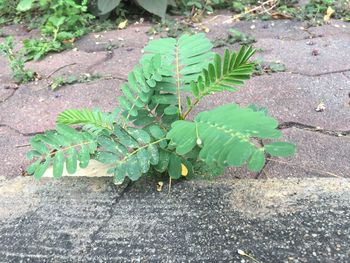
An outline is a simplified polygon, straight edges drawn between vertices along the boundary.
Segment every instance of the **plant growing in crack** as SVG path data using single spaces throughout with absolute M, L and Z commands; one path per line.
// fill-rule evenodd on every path
M 67 85 L 72 85 L 78 83 L 88 83 L 101 78 L 101 75 L 99 74 L 92 74 L 87 73 L 76 76 L 74 75 L 72 75 L 67 77 L 63 76 L 60 76 L 53 78 L 52 82 L 50 84 L 51 89 L 54 90 L 55 90 L 60 87 Z
M 116 108 L 112 113 L 106 113 L 99 110 L 79 109 L 66 110 L 58 116 L 56 130 L 37 135 L 31 139 L 32 150 L 27 154 L 28 158 L 34 160 L 27 170 L 29 174 L 34 174 L 34 178 L 40 178 L 52 162 L 54 178 L 62 177 L 64 166 L 69 174 L 75 173 L 78 165 L 82 168 L 86 167 L 91 159 L 114 166 L 107 171 L 114 175 L 114 183 L 121 184 L 127 176 L 133 181 L 137 180 L 144 174 L 168 174 L 171 179 L 178 179 L 183 176 L 189 178 L 204 171 L 214 174 L 221 174 L 226 166 L 241 166 L 246 163 L 251 171 L 258 172 L 264 167 L 266 153 L 275 156 L 290 156 L 295 152 L 295 145 L 285 142 L 274 142 L 283 135 L 277 128 L 278 124 L 276 120 L 266 115 L 266 111 L 253 107 L 241 107 L 236 104 L 228 104 L 198 114 L 193 121 L 188 120 L 189 113 L 205 96 L 224 91 L 236 91 L 238 86 L 251 77 L 255 64 L 249 60 L 254 53 L 254 48 L 243 46 L 237 53 L 226 50 L 223 56 L 212 52 L 212 43 L 203 34 L 183 35 L 179 39 L 167 38 L 152 41 L 144 48 L 145 54 L 140 61 L 128 75 L 128 80 L 121 88 L 123 95 L 119 97 L 120 108 Z M 274 140 L 264 145 L 257 143 L 263 139 Z M 71 126 L 78 125 L 82 128 L 79 132 Z
M 6 57 L 9 63 L 12 73 L 12 78 L 18 83 L 26 83 L 34 79 L 34 74 L 32 71 L 25 69 L 25 60 L 23 54 L 24 53 L 14 51 L 14 44 L 13 39 L 10 35 L 9 37 L 7 37 L 3 43 L 0 43 L 0 54 L 1 54 Z

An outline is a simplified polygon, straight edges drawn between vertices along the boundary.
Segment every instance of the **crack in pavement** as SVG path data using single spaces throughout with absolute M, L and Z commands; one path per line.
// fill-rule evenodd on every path
M 115 74 L 112 76 L 103 76 L 99 79 L 102 80 L 112 80 L 116 79 L 118 80 L 125 81 L 129 80 L 127 78 L 127 76 L 119 75 L 115 75 Z
M 98 66 L 110 60 L 114 57 L 114 52 L 112 49 L 111 51 L 107 51 L 104 58 L 101 59 L 92 65 L 89 66 L 86 70 L 87 72 L 91 74 L 92 70 Z
M 17 129 L 6 124 L 1 124 L 0 122 L 0 127 L 4 127 L 9 129 L 25 137 L 34 136 L 38 134 L 42 134 L 45 132 L 36 132 L 24 133 Z
M 319 133 L 327 135 L 336 137 L 349 136 L 350 134 L 350 130 L 341 131 L 339 130 L 333 130 L 323 129 L 319 127 L 314 126 L 300 123 L 291 121 L 289 122 L 285 122 L 281 123 L 278 125 L 278 129 L 282 130 L 284 129 L 293 128 L 297 128 L 303 130 L 311 131 L 312 132 Z
M 316 77 L 326 75 L 340 73 L 350 72 L 350 68 L 348 69 L 338 70 L 326 72 L 313 74 L 309 74 L 300 72 L 290 71 L 285 72 L 288 73 L 299 75 L 311 77 Z
M 350 80 L 350 75 L 346 75 L 345 73 L 347 72 L 342 72 L 342 75 L 349 80 Z
M 112 218 L 114 214 L 113 213 L 114 209 L 116 206 L 124 196 L 124 195 L 130 191 L 133 184 L 129 179 L 125 185 L 120 194 L 115 199 L 111 205 L 110 206 L 107 217 L 101 222 L 97 229 L 93 231 L 93 233 L 89 235 L 86 246 L 81 249 L 89 249 L 93 243 L 95 241 L 96 237 L 106 225 Z M 77 253 L 78 254 L 82 254 L 80 250 L 73 252 L 73 254 Z M 89 251 L 84 251 L 85 254 Z M 113 188 L 116 189 L 118 188 Z
M 15 95 L 15 94 L 19 88 L 12 88 L 12 92 L 7 97 L 0 101 L 0 104 L 5 102 Z

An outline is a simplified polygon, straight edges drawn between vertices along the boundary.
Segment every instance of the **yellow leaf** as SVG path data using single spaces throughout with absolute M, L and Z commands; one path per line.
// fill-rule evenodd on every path
M 183 164 L 181 164 L 181 175 L 183 176 L 187 176 L 188 175 L 188 171 L 187 167 Z
M 127 26 L 128 20 L 127 19 L 124 21 L 119 23 L 118 25 L 118 29 L 123 29 Z
M 161 181 L 160 180 L 157 184 L 157 191 L 160 192 L 162 191 L 164 183 Z
M 326 22 L 330 20 L 331 17 L 335 12 L 334 8 L 333 10 L 332 7 L 329 6 L 327 9 L 326 14 L 324 17 L 324 21 L 326 21 Z
M 202 26 L 202 30 L 206 33 L 208 33 L 210 30 L 208 27 L 204 26 Z

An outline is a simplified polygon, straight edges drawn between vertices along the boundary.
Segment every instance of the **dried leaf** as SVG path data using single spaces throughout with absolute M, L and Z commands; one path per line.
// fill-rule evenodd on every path
M 187 176 L 188 175 L 188 171 L 187 167 L 183 164 L 181 164 L 181 175 L 183 176 Z
M 272 18 L 277 20 L 278 19 L 291 19 L 292 17 L 291 15 L 284 13 L 278 12 L 274 12 L 270 14 L 272 15 L 271 16 Z
M 65 44 L 70 44 L 75 42 L 75 38 L 70 38 L 72 39 L 68 39 L 61 41 Z
M 323 112 L 326 108 L 323 101 L 321 101 L 315 109 L 316 112 Z
M 127 19 L 123 21 L 118 24 L 118 29 L 125 29 L 128 23 L 128 20 Z
M 210 30 L 208 27 L 204 26 L 202 26 L 202 30 L 206 33 L 208 33 Z
M 160 180 L 157 184 L 157 188 L 156 188 L 158 192 L 161 192 L 163 188 L 164 183 L 161 181 Z
M 332 7 L 329 6 L 327 9 L 326 14 L 324 17 L 324 21 L 327 22 L 329 21 L 331 17 L 335 12 L 334 8 L 333 10 Z

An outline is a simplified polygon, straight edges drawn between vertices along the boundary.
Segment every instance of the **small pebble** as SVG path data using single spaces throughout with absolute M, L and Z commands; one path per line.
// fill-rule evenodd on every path
M 313 50 L 311 54 L 313 55 L 311 56 L 317 56 L 321 53 L 319 51 L 315 49 L 316 50 Z

